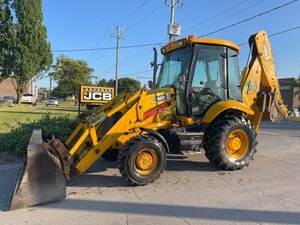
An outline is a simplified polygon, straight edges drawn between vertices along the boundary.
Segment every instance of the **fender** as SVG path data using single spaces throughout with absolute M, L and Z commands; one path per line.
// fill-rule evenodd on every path
M 159 140 L 163 145 L 165 148 L 166 152 L 170 152 L 169 146 L 167 142 L 163 136 L 157 131 L 152 130 L 148 129 L 145 129 L 141 128 L 141 130 L 143 130 L 150 134 L 151 135 L 155 138 Z
M 223 112 L 228 109 L 232 109 L 240 111 L 248 115 L 254 115 L 254 111 L 251 109 L 246 105 L 240 102 L 232 100 L 228 100 L 230 101 L 222 102 L 218 102 L 211 106 L 207 111 L 204 116 L 202 120 L 203 123 L 208 123 L 212 122 L 215 118 Z

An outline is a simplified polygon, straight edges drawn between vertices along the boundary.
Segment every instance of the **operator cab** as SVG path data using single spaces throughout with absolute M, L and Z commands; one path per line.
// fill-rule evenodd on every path
M 208 108 L 218 101 L 225 101 L 229 99 L 233 100 L 242 101 L 240 85 L 240 75 L 237 56 L 239 52 L 239 47 L 230 42 L 216 39 L 197 38 L 190 36 L 171 43 L 162 48 L 161 51 L 164 56 L 157 82 L 156 88 L 174 87 L 176 95 L 177 114 L 190 117 L 203 117 Z

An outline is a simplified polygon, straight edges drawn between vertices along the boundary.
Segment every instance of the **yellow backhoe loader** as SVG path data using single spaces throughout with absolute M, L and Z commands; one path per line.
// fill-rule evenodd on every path
M 256 151 L 256 138 L 262 120 L 275 122 L 279 121 L 287 116 L 287 110 L 282 101 L 270 46 L 266 32 L 262 31 L 249 37 L 250 53 L 248 63 L 240 76 L 238 61 L 239 47 L 231 42 L 217 39 L 189 37 L 172 42 L 161 48 L 161 52 L 164 56 L 157 79 L 154 71 L 154 80 L 149 82 L 151 90 L 141 90 L 136 93 L 124 92 L 102 106 L 92 115 L 81 122 L 67 140 L 62 140 L 53 133 L 46 134 L 40 129 L 34 130 L 28 148 L 27 162 L 22 173 L 11 202 L 11 209 L 41 204 L 62 199 L 66 196 L 66 180 L 76 177 L 86 171 L 98 158 L 102 156 L 110 160 L 116 160 L 121 174 L 127 181 L 134 185 L 144 185 L 154 182 L 164 170 L 166 165 L 166 153 L 170 152 L 177 153 L 187 150 L 197 151 L 203 146 L 207 158 L 215 167 L 226 170 L 236 170 L 248 165 Z M 156 59 L 153 68 L 157 69 Z

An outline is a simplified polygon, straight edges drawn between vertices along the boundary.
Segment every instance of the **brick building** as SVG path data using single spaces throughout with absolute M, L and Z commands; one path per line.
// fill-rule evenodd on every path
M 0 98 L 2 98 L 5 96 L 11 96 L 16 98 L 17 96 L 15 88 L 16 82 L 15 80 L 11 78 L 8 78 L 0 82 Z M 24 93 L 33 94 L 31 95 L 37 96 L 37 89 L 34 85 L 34 82 L 31 82 L 28 86 Z
M 293 111 L 295 108 L 299 110 L 300 110 L 300 92 L 299 88 L 295 87 L 296 79 L 294 78 L 285 78 L 281 79 L 277 79 L 279 80 L 280 87 L 280 91 L 283 99 L 284 104 L 288 106 L 289 111 Z

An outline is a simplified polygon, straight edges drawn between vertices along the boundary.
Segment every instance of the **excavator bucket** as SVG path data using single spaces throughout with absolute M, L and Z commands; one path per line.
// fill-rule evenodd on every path
M 10 206 L 10 210 L 26 207 L 52 202 L 64 199 L 66 196 L 66 183 L 64 174 L 61 169 L 53 160 L 47 152 L 43 149 L 42 144 L 42 129 L 35 129 L 32 134 L 30 142 L 27 149 L 27 162 L 23 165 L 23 170 L 19 176 L 19 179 L 15 188 L 14 194 L 13 194 Z

